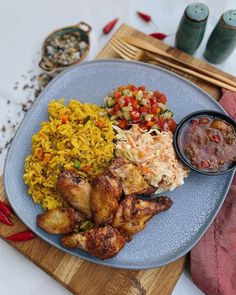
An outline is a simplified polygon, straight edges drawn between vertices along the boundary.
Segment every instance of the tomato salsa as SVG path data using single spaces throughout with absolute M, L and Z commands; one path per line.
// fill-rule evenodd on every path
M 122 129 L 129 129 L 132 124 L 138 124 L 140 128 L 145 129 L 143 130 L 157 129 L 161 131 L 169 131 L 174 132 L 176 127 L 176 123 L 173 119 L 173 113 L 167 109 L 167 100 L 166 95 L 158 91 L 148 91 L 145 86 L 141 86 L 137 87 L 131 84 L 126 85 L 128 86 L 121 86 L 114 90 L 108 95 L 104 98 L 107 105 L 107 113 L 111 120 L 114 125 L 118 125 Z
M 234 127 L 229 123 L 219 118 L 211 116 L 207 116 L 203 116 L 195 117 L 188 121 L 182 128 L 180 132 L 179 142 L 179 146 L 185 156 L 195 168 L 207 171 L 220 171 L 228 168 L 236 159 L 236 135 Z

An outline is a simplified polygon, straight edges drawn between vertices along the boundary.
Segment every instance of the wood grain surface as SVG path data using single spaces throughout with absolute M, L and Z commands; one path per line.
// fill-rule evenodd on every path
M 12 246 L 68 289 L 74 294 L 79 295 L 116 295 L 155 295 L 171 294 L 184 268 L 186 257 L 183 257 L 175 262 L 165 266 L 155 269 L 136 271 L 121 270 L 89 263 L 73 256 L 67 254 L 51 246 L 39 238 L 26 242 L 11 243 Z M 213 71 L 236 81 L 236 78 L 216 69 L 208 64 L 169 46 L 160 41 L 150 37 L 124 24 L 118 30 L 115 34 L 117 36 L 127 36 L 132 35 L 146 40 L 164 50 L 188 62 Z M 3 238 L 8 235 L 25 229 L 24 225 L 17 217 L 13 217 L 14 227 L 10 227 L 0 223 L 0 236 Z M 183 76 L 192 81 L 198 85 L 211 95 L 218 100 L 220 96 L 220 89 L 187 75 Z M 117 54 L 112 50 L 108 43 L 96 58 L 103 59 L 118 58 Z M 3 186 L 2 177 L 0 177 L 0 200 L 6 200 Z

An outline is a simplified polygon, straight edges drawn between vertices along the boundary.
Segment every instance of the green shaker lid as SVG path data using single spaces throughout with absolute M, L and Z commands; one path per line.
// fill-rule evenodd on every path
M 231 27 L 235 27 L 236 30 L 236 10 L 230 10 L 226 12 L 223 15 L 223 19 L 226 25 L 227 25 Z
M 209 10 L 207 6 L 205 4 L 201 3 L 191 3 L 193 4 L 189 4 L 186 9 L 186 15 L 191 19 L 195 21 L 201 21 L 206 20 L 209 14 Z

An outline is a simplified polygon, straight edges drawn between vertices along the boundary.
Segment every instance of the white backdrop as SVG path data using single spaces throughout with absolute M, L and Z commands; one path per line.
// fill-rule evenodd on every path
M 151 33 L 156 31 L 150 24 L 146 24 L 135 15 L 137 10 L 151 14 L 160 31 L 168 34 L 176 32 L 180 19 L 186 6 L 193 1 L 181 0 L 118 0 L 69 0 L 65 1 L 57 0 L 42 0 L 38 1 L 28 0 L 17 1 L 11 0 L 0 0 L 0 34 L 1 38 L 0 57 L 0 129 L 9 121 L 17 123 L 24 117 L 19 104 L 24 101 L 29 93 L 22 90 L 22 85 L 28 81 L 24 77 L 31 69 L 35 75 L 39 70 L 37 65 L 40 59 L 40 48 L 45 37 L 52 31 L 61 27 L 75 24 L 81 21 L 86 22 L 92 26 L 91 41 L 91 49 L 87 59 L 91 61 L 112 35 L 104 36 L 99 40 L 103 26 L 113 18 L 119 17 L 120 19 L 115 29 L 124 22 L 146 33 Z M 3 241 L 0 239 L 0 294 L 10 295 L 69 294 L 65 289 Z M 209 35 L 222 13 L 229 9 L 236 9 L 236 0 L 208 0 L 203 2 L 207 4 L 210 10 L 210 14 L 204 39 L 199 49 L 195 55 L 201 58 Z M 204 294 L 193 285 L 186 269 L 173 292 L 174 295 Z M 236 51 L 226 62 L 218 67 L 236 76 Z M 0 135 L 0 147 L 12 134 L 12 128 L 7 128 L 6 132 Z M 0 157 L 0 174 L 2 173 L 6 152 L 1 152 Z M 174 35 L 166 39 L 167 43 L 174 45 Z M 16 80 L 20 85 L 17 90 L 13 90 Z M 9 99 L 11 103 L 7 103 Z

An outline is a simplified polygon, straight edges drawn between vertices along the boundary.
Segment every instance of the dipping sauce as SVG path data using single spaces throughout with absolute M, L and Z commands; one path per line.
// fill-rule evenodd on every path
M 181 150 L 192 166 L 198 169 L 212 172 L 226 170 L 236 159 L 236 134 L 233 126 L 229 123 L 219 118 L 211 116 L 202 115 L 202 116 L 195 117 L 188 121 L 181 129 L 178 143 Z

